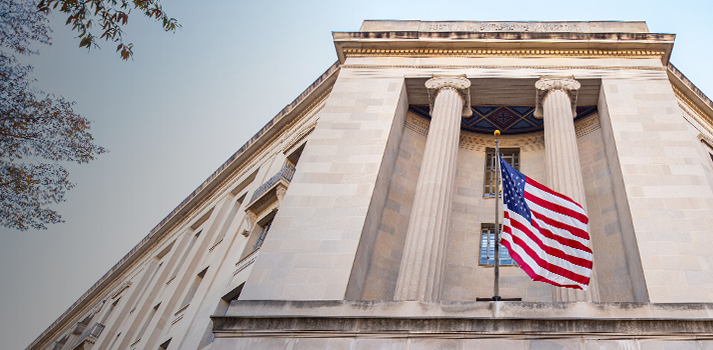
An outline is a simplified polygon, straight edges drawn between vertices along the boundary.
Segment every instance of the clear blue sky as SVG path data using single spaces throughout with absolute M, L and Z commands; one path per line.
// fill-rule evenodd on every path
M 164 217 L 246 141 L 336 60 L 330 31 L 357 31 L 364 19 L 479 20 L 646 20 L 652 32 L 678 34 L 671 61 L 703 91 L 713 97 L 712 32 L 713 1 L 696 1 L 496 1 L 284 1 L 164 0 L 164 8 L 184 26 L 175 34 L 163 33 L 158 25 L 133 13 L 125 37 L 135 44 L 134 61 L 122 62 L 109 43 L 89 53 L 82 49 L 59 15 L 54 20 L 53 46 L 40 48 L 42 55 L 31 58 L 40 88 L 76 102 L 75 110 L 94 122 L 92 129 L 96 142 L 112 151 L 89 165 L 69 166 L 72 180 L 79 185 L 67 195 L 67 202 L 57 207 L 67 222 L 42 231 L 19 232 L 0 228 L 0 349 L 22 350 L 155 226 Z

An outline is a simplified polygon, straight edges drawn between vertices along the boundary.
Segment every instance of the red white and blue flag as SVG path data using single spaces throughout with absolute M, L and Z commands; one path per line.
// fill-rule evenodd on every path
M 501 235 L 501 244 L 509 250 L 511 256 L 531 279 L 562 287 L 586 290 L 590 280 L 593 259 L 587 227 L 588 218 L 583 208 L 571 199 L 538 183 L 516 170 L 500 157 L 504 210 L 503 231 Z

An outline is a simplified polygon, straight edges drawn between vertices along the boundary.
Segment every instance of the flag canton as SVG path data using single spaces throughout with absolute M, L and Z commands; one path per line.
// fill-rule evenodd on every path
M 500 157 L 500 161 L 502 177 L 503 202 L 505 207 L 512 212 L 517 213 L 531 222 L 532 220 L 530 210 L 525 201 L 524 194 L 527 177 L 515 169 Z

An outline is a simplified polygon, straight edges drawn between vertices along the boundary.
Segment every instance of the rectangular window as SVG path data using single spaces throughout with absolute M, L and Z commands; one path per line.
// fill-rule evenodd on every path
M 480 252 L 480 256 L 479 265 L 494 265 L 495 249 L 495 224 L 482 224 L 481 227 Z M 508 250 L 500 243 L 499 248 L 500 265 L 516 265 L 516 263 L 510 258 Z
M 496 175 L 496 163 L 497 157 L 495 157 L 495 149 L 491 148 L 487 148 L 486 151 L 485 174 L 484 187 L 484 197 L 495 197 L 495 195 L 499 189 L 496 183 L 497 176 Z M 520 159 L 519 158 L 519 149 L 515 148 L 500 148 L 500 154 L 506 162 L 517 170 L 519 170 Z

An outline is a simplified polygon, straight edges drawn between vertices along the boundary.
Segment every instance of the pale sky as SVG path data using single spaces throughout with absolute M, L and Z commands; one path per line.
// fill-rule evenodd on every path
M 98 144 L 112 151 L 89 164 L 67 166 L 77 187 L 67 194 L 67 202 L 56 206 L 67 223 L 50 226 L 48 230 L 22 232 L 0 228 L 0 349 L 21 350 L 27 346 L 247 140 L 336 61 L 331 31 L 358 31 L 363 19 L 478 20 L 571 20 L 646 20 L 651 32 L 678 34 L 671 61 L 707 95 L 713 97 L 712 32 L 713 1 L 635 1 L 617 0 L 579 1 L 358 1 L 287 1 L 163 0 L 164 9 L 184 26 L 176 34 L 163 33 L 159 25 L 133 13 L 124 38 L 135 44 L 133 61 L 121 61 L 113 49 L 117 45 L 104 43 L 101 50 L 80 50 L 74 34 L 63 25 L 66 18 L 57 15 L 53 23 L 53 46 L 40 47 L 41 55 L 28 59 L 34 66 L 39 88 L 76 102 L 75 111 L 93 121 L 92 132 Z

